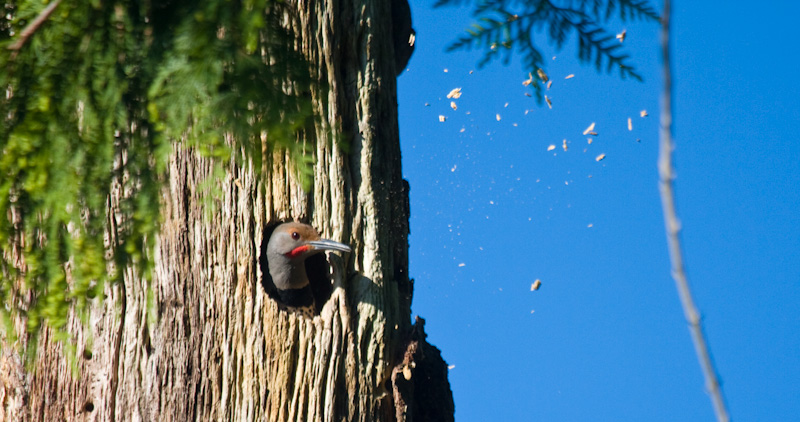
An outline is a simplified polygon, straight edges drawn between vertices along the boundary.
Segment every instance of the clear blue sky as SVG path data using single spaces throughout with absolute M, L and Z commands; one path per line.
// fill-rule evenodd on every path
M 661 86 L 657 24 L 611 22 L 608 26 L 615 33 L 627 28 L 625 44 L 646 83 L 624 81 L 579 64 L 573 47 L 547 55 L 553 110 L 525 96 L 524 70 L 518 62 L 477 69 L 478 52 L 445 53 L 445 48 L 471 21 L 466 9 L 431 9 L 431 2 L 412 1 L 417 50 L 399 81 L 398 95 L 404 172 L 411 185 L 410 275 L 416 279 L 413 312 L 427 319 L 428 340 L 440 348 L 449 365 L 458 421 L 713 421 L 714 417 L 669 269 L 657 183 L 658 99 Z M 673 2 L 677 207 L 682 220 L 687 269 L 734 421 L 783 421 L 800 419 L 800 106 L 800 60 L 797 55 L 799 5 L 793 2 L 726 2 Z M 445 96 L 456 86 L 463 89 L 454 112 Z M 590 146 L 582 132 L 594 121 L 598 135 Z M 535 279 L 543 281 L 539 291 L 529 291 Z

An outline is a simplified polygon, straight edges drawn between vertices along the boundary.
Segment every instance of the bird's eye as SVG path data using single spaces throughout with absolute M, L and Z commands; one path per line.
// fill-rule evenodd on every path
M 291 236 L 294 240 L 298 240 L 300 238 L 300 234 L 298 232 L 294 231 L 295 232 L 292 232 Z

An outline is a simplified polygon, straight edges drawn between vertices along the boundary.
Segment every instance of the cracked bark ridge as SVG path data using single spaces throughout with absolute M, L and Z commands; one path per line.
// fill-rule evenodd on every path
M 447 422 L 454 422 L 454 404 L 448 378 L 448 368 L 441 356 L 441 352 L 437 348 L 426 341 L 427 335 L 424 331 L 425 320 L 416 316 L 416 322 L 412 329 L 400 363 L 393 369 L 392 376 L 393 395 L 396 408 L 395 420 L 410 422 L 426 422 L 430 421 Z

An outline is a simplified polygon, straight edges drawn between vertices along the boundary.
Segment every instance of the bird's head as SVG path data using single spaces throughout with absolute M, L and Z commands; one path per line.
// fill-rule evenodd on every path
M 314 254 L 328 250 L 332 250 L 344 252 L 350 252 L 351 248 L 344 244 L 327 239 L 322 239 L 314 228 L 306 224 L 295 222 L 281 224 L 275 228 L 268 242 L 267 252 L 270 274 L 276 287 L 280 289 L 294 289 L 301 288 L 308 284 L 304 266 L 305 259 Z

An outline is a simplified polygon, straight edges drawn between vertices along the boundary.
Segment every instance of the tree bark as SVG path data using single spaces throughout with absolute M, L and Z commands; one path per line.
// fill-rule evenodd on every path
M 306 193 L 297 182 L 285 152 L 265 149 L 261 179 L 251 165 L 233 166 L 222 179 L 214 179 L 218 195 L 209 200 L 203 183 L 212 179 L 213 162 L 177 145 L 171 159 L 162 208 L 163 221 L 153 257 L 155 265 L 150 284 L 129 268 L 121 285 L 106 287 L 106 300 L 93 306 L 88 331 L 75 315 L 68 325 L 78 340 L 75 370 L 48 330 L 39 337 L 34 368 L 29 371 L 12 347 L 4 347 L 0 368 L 0 421 L 227 420 L 301 421 L 453 421 L 453 405 L 444 362 L 436 349 L 426 343 L 422 323 L 410 324 L 410 309 L 413 281 L 408 278 L 408 185 L 402 178 L 397 120 L 396 75 L 390 2 L 365 0 L 297 1 L 297 14 L 286 21 L 301 34 L 301 48 L 316 69 L 317 77 L 330 88 L 324 95 L 312 92 L 313 104 L 322 118 L 304 137 L 315 146 L 313 191 Z M 343 258 L 330 255 L 333 289 L 319 316 L 310 319 L 280 309 L 262 288 L 261 249 L 271 226 L 287 220 L 307 221 L 325 237 L 350 244 L 354 251 Z M 109 241 L 114 242 L 121 219 L 114 205 L 123 193 L 116 190 L 109 202 Z

